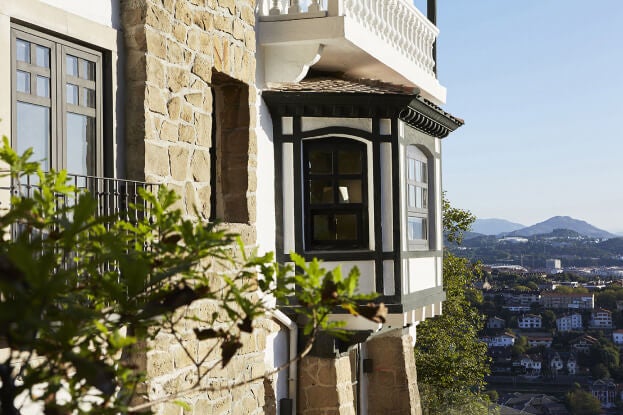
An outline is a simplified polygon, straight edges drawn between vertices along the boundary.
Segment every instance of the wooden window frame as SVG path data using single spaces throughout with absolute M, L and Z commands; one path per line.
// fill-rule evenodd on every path
M 421 150 L 415 145 L 406 145 L 405 168 L 405 193 L 407 230 L 406 228 L 408 250 L 414 251 L 421 250 L 428 250 L 430 247 L 431 231 L 431 203 L 434 199 L 431 194 L 430 189 L 434 188 L 431 182 L 431 159 Z M 423 198 L 427 206 L 420 208 L 411 206 L 409 198 L 409 186 L 414 186 L 418 188 L 426 189 L 426 194 Z M 424 219 L 423 229 L 425 234 L 423 239 L 411 239 L 409 236 L 409 217 Z M 415 161 L 417 170 L 417 162 L 425 163 L 424 171 L 426 175 L 425 181 L 418 181 L 409 177 L 409 166 L 410 160 Z
M 103 176 L 104 167 L 103 116 L 104 99 L 103 76 L 104 65 L 102 52 L 31 28 L 11 23 L 11 106 L 12 128 L 12 146 L 17 149 L 17 103 L 21 102 L 48 107 L 50 111 L 50 135 L 48 168 L 57 170 L 66 168 L 68 152 L 67 137 L 67 113 L 80 114 L 95 118 L 95 131 L 93 155 L 94 164 L 91 176 Z M 77 77 L 69 78 L 79 86 L 78 105 L 68 104 L 66 98 L 66 85 L 68 78 L 66 64 L 67 55 L 75 56 L 79 58 L 91 61 L 95 64 L 95 80 L 88 80 Z M 44 46 L 50 49 L 50 69 L 46 70 L 37 66 L 17 61 L 16 39 L 25 40 L 31 44 L 31 58 L 36 45 Z M 50 78 L 50 98 L 35 97 L 33 90 L 35 75 L 44 75 Z M 27 72 L 31 75 L 31 94 L 25 94 L 17 91 L 16 70 Z M 87 88 L 95 90 L 95 108 L 88 108 L 84 106 L 82 88 Z M 78 64 L 79 77 L 83 67 Z
M 365 143 L 352 139 L 337 137 L 326 137 L 328 138 L 303 140 L 303 206 L 304 228 L 304 246 L 306 252 L 315 251 L 334 251 L 365 250 L 369 249 L 368 222 L 368 182 L 367 147 Z M 352 240 L 342 240 L 326 241 L 313 239 L 314 232 L 313 215 L 318 214 L 334 215 L 342 213 L 356 215 L 357 237 Z M 361 152 L 361 172 L 357 174 L 353 173 L 346 174 L 338 172 L 336 166 L 337 152 L 350 150 Z M 332 181 L 333 193 L 333 203 L 318 203 L 312 204 L 310 198 L 310 181 L 314 179 L 324 179 Z M 338 180 L 361 180 L 361 203 L 338 203 Z M 309 153 L 314 150 L 330 151 L 334 165 L 331 174 L 310 173 L 309 168 Z

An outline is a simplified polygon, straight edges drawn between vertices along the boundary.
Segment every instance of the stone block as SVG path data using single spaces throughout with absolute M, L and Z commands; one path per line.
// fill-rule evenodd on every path
M 193 23 L 205 31 L 210 31 L 214 29 L 215 25 L 215 18 L 213 13 L 205 11 L 201 12 L 195 12 L 193 18 L 194 19 Z
M 175 18 L 183 23 L 188 26 L 192 24 L 193 20 L 191 11 L 186 1 L 177 1 L 175 8 Z
M 210 182 L 210 155 L 208 151 L 202 150 L 195 150 L 192 157 L 191 168 L 194 181 L 199 182 Z
M 230 14 L 234 14 L 235 10 L 235 0 L 218 0 L 218 5 L 221 7 L 226 8 L 228 9 Z
M 188 29 L 186 26 L 182 25 L 174 25 L 173 28 L 173 35 L 176 40 L 181 43 L 185 43 L 187 39 Z
M 195 56 L 195 60 L 191 69 L 191 72 L 207 83 L 212 83 L 212 63 L 207 57 L 203 55 L 198 54 Z
M 212 130 L 212 119 L 210 115 L 199 113 L 195 113 L 194 116 L 195 120 L 194 124 L 197 132 L 197 144 L 198 144 L 204 147 L 210 147 L 212 139 L 211 140 Z
M 151 84 L 160 88 L 165 88 L 165 70 L 163 62 L 160 59 L 150 55 L 146 55 L 144 60 L 145 64 L 146 76 L 145 80 Z
M 186 103 L 182 103 L 180 114 L 180 118 L 184 121 L 188 123 L 191 123 L 194 118 L 194 112 L 192 106 Z
M 245 39 L 245 29 L 244 25 L 241 20 L 235 19 L 233 21 L 233 30 L 232 35 L 233 33 L 234 38 L 241 41 Z
M 174 180 L 181 181 L 185 181 L 188 177 L 189 165 L 189 149 L 185 147 L 181 146 L 174 145 L 169 148 L 169 154 L 171 174 Z
M 145 165 L 144 169 L 146 174 L 153 174 L 164 177 L 168 176 L 170 171 L 169 168 L 169 158 L 168 151 L 166 147 L 147 142 L 145 144 Z
M 166 40 L 162 34 L 156 31 L 152 30 L 146 30 L 145 33 L 146 48 L 146 52 L 162 59 L 166 59 Z
M 177 41 L 171 40 L 167 40 L 167 53 L 168 63 L 181 64 L 185 63 L 185 51 L 181 45 Z
M 186 68 L 172 66 L 167 68 L 167 85 L 170 90 L 174 93 L 178 92 L 180 89 L 188 87 L 190 83 L 190 74 Z
M 194 127 L 190 125 L 181 124 L 179 127 L 179 140 L 182 141 L 192 144 L 196 143 L 196 132 Z
M 163 375 L 171 372 L 174 368 L 173 360 L 171 355 L 165 351 L 151 351 L 146 354 L 147 363 L 146 372 L 149 377 L 155 377 Z
M 171 120 L 175 120 L 179 119 L 181 109 L 182 101 L 180 97 L 172 97 L 167 104 L 167 109 L 169 117 Z
M 163 140 L 174 142 L 178 141 L 179 137 L 179 127 L 177 123 L 168 121 L 164 121 L 160 128 L 160 139 Z
M 170 14 L 165 10 L 152 4 L 150 4 L 147 9 L 146 16 L 146 24 L 154 29 L 159 32 L 164 33 L 171 33 L 173 25 L 172 23 Z
M 163 97 L 161 93 L 160 89 L 154 86 L 148 86 L 147 91 L 146 98 L 147 108 L 152 111 L 163 115 L 167 115 L 167 108 L 166 101 Z

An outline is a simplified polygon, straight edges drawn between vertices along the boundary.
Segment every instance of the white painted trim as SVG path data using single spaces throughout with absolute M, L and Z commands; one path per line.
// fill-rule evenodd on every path
M 382 199 L 381 206 L 382 242 L 382 248 L 384 252 L 391 252 L 394 248 L 393 217 L 393 207 L 394 205 L 392 173 L 392 159 L 391 155 L 392 151 L 391 143 L 380 143 L 380 154 L 381 186 L 381 195 Z
M 283 143 L 282 146 L 283 185 L 282 193 L 283 207 L 283 240 L 284 254 L 288 255 L 295 250 L 295 220 L 294 189 L 294 164 L 293 143 Z
M 301 117 L 301 131 L 306 132 L 329 127 L 348 127 L 372 133 L 372 118 L 334 118 L 312 117 Z

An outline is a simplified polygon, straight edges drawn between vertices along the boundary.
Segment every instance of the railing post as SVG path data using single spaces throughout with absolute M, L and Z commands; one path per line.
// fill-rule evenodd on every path
M 320 12 L 321 8 L 320 7 L 319 0 L 312 0 L 312 2 L 308 7 L 307 12 L 309 13 Z
M 427 0 L 427 16 L 428 20 L 436 26 L 437 12 L 436 4 L 436 0 Z M 432 47 L 433 71 L 436 77 L 437 73 L 437 41 L 438 40 L 434 39 Z
M 269 11 L 269 15 L 280 15 L 281 13 L 281 11 L 279 7 L 279 0 L 272 0 L 272 6 Z
M 327 0 L 327 10 L 328 16 L 339 16 L 343 15 L 344 9 L 343 0 Z
M 290 6 L 288 10 L 288 14 L 299 14 L 301 11 L 299 3 L 299 0 L 291 0 L 290 2 Z

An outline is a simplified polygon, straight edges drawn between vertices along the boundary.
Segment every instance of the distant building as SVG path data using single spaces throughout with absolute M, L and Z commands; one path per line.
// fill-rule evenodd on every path
M 506 347 L 513 346 L 515 342 L 516 336 L 511 333 L 504 333 L 499 335 L 493 336 L 487 336 L 480 339 L 485 342 L 488 347 Z
M 556 319 L 556 324 L 558 332 L 563 332 L 575 330 L 579 330 L 583 329 L 583 324 L 581 315 L 577 313 L 572 313 L 574 314 L 566 315 Z
M 528 335 L 530 336 L 526 336 L 527 340 L 528 346 L 532 348 L 533 347 L 543 346 L 547 348 L 551 347 L 553 341 L 553 337 L 549 335 Z
M 494 317 L 490 317 L 487 322 L 487 328 L 490 329 L 501 329 L 505 328 L 505 320 L 499 317 L 495 316 Z
M 594 310 L 591 314 L 591 319 L 589 323 L 589 327 L 593 328 L 606 329 L 612 329 L 612 312 L 605 309 L 599 308 Z
M 531 394 L 516 392 L 504 395 L 497 401 L 501 404 L 502 414 L 540 414 L 563 415 L 570 415 L 565 406 L 556 398 L 552 396 L 541 394 Z M 517 412 L 511 412 L 507 410 L 509 408 Z
M 593 396 L 599 400 L 603 408 L 611 408 L 615 406 L 617 386 L 611 379 L 600 379 L 593 382 L 590 386 L 590 391 Z
M 542 328 L 542 318 L 540 315 L 528 314 L 524 314 L 518 318 L 518 327 L 522 329 L 538 328 Z
M 592 345 L 599 343 L 597 339 L 589 335 L 585 334 L 573 340 L 569 343 L 572 349 L 578 352 L 583 353 L 588 353 Z
M 612 334 L 613 342 L 617 345 L 623 345 L 623 330 L 619 329 L 620 330 L 614 330 Z
M 522 355 L 520 359 L 521 366 L 525 368 L 525 375 L 530 376 L 538 376 L 541 374 L 542 364 L 542 359 L 540 355 L 533 354 L 535 355 Z
M 574 352 L 551 352 L 546 356 L 549 361 L 549 366 L 552 374 L 556 375 L 560 372 L 566 371 L 567 374 L 572 375 L 577 374 L 577 362 L 576 357 Z
M 590 310 L 594 309 L 594 294 L 576 293 L 562 294 L 564 293 L 552 292 L 542 292 L 539 301 L 544 308 L 553 309 L 567 309 Z
M 547 259 L 545 265 L 545 266 L 549 273 L 562 273 L 563 271 L 561 265 L 561 260 L 559 259 Z

